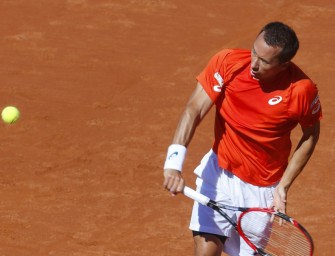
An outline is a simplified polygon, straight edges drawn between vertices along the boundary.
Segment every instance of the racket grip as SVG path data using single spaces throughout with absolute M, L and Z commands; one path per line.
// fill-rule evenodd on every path
M 211 199 L 204 195 L 203 195 L 192 189 L 186 186 L 185 186 L 183 191 L 184 195 L 194 200 L 203 205 L 207 205 L 208 204 L 210 200 Z

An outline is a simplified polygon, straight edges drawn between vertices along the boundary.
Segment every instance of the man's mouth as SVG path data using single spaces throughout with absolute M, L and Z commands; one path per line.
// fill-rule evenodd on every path
M 258 74 L 251 69 L 250 72 L 250 74 L 252 77 L 253 78 L 257 80 L 258 80 Z

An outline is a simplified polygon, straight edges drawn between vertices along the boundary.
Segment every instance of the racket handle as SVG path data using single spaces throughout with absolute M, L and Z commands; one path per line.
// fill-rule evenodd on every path
M 210 200 L 211 199 L 204 195 L 203 195 L 192 189 L 186 186 L 185 186 L 183 191 L 184 195 L 194 200 L 203 205 L 207 205 L 208 204 Z

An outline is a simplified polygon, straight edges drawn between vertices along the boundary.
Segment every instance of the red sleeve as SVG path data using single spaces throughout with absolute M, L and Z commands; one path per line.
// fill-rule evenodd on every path
M 227 56 L 231 51 L 232 50 L 223 50 L 212 57 L 207 65 L 203 71 L 196 78 L 198 81 L 203 87 L 212 100 L 214 103 L 220 95 L 222 91 L 224 91 L 225 70 L 224 65 L 225 59 Z
M 302 127 L 307 127 L 311 126 L 315 123 L 322 118 L 322 110 L 317 87 L 311 80 L 307 79 L 303 79 L 294 85 L 290 102 L 289 107 L 289 111 L 293 117 L 299 122 Z

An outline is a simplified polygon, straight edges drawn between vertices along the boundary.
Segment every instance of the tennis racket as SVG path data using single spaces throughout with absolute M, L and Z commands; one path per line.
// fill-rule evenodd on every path
M 254 208 L 236 207 L 220 204 L 188 187 L 184 187 L 184 195 L 196 201 L 201 204 L 212 208 L 225 218 L 237 231 L 244 240 L 254 251 L 254 255 L 271 256 L 312 256 L 314 247 L 312 239 L 310 235 L 302 225 L 292 218 L 280 212 L 267 208 Z M 224 210 L 237 211 L 242 212 L 236 222 L 230 218 Z

